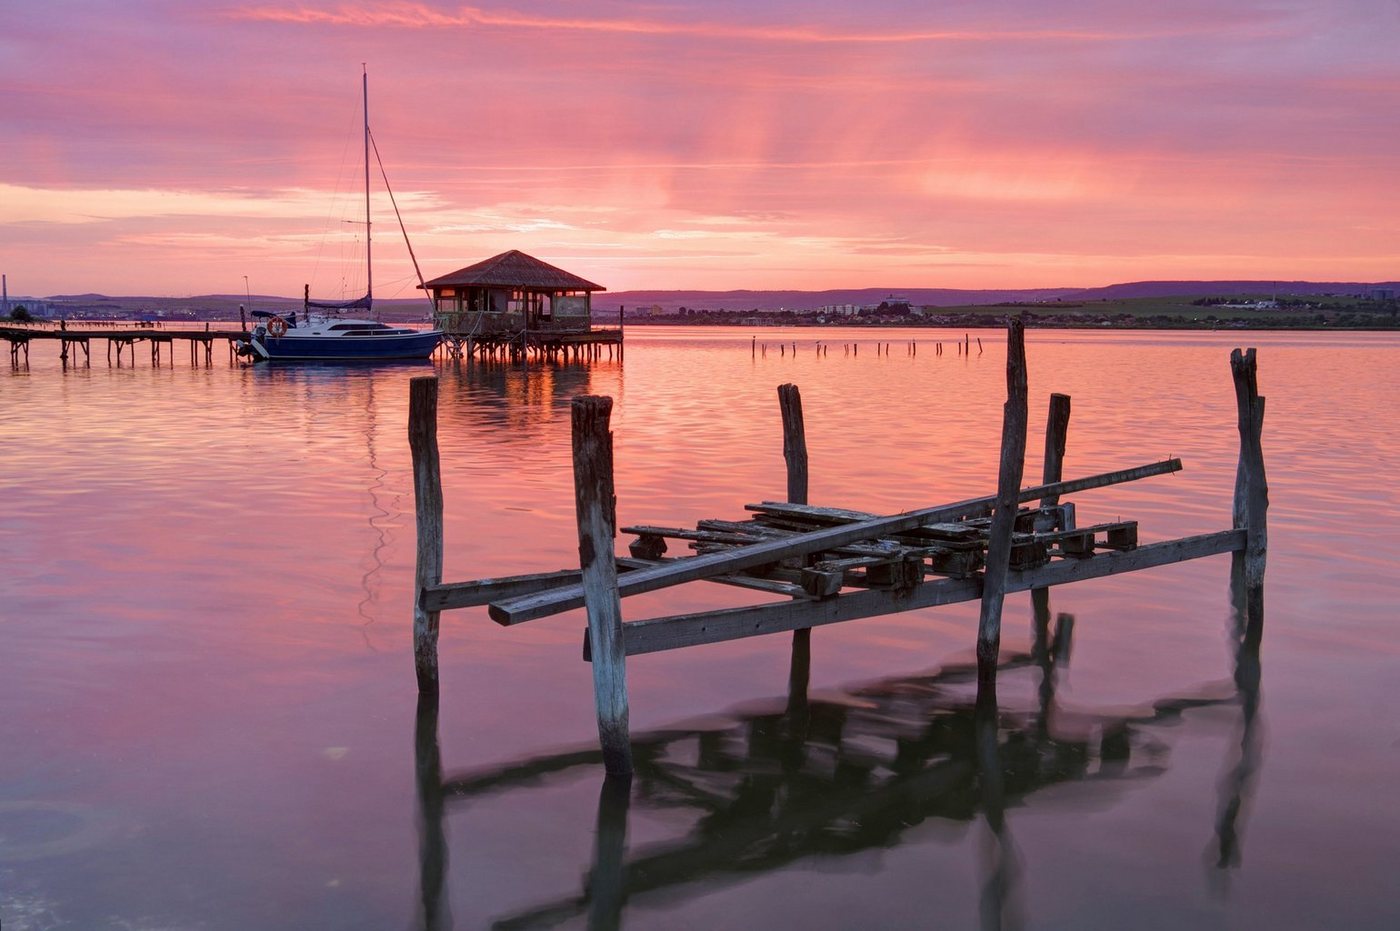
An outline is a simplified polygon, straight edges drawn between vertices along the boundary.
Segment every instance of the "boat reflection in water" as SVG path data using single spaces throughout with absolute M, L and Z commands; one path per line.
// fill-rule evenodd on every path
M 1003 655 L 1002 675 L 1024 668 L 1040 675 L 1039 699 L 1021 711 L 997 705 L 993 687 L 977 693 L 975 660 L 923 674 L 888 679 L 832 695 L 808 696 L 805 651 L 795 649 L 791 691 L 786 699 L 706 725 L 633 735 L 634 779 L 605 778 L 599 799 L 593 860 L 581 889 L 495 919 L 494 928 L 547 927 L 586 920 L 589 928 L 618 928 L 628 899 L 645 893 L 694 894 L 711 891 L 715 883 L 790 866 L 805 856 L 839 857 L 898 846 L 908 830 L 930 818 L 969 823 L 981 819 L 987 827 L 979 902 L 983 928 L 1021 925 L 1018 888 L 1022 865 L 1004 816 L 1008 806 L 1028 807 L 1041 789 L 1077 782 L 1104 800 L 1167 771 L 1169 750 L 1160 732 L 1192 708 L 1238 704 L 1242 710 L 1241 738 L 1223 781 L 1209 861 L 1222 871 L 1240 860 L 1240 821 L 1257 774 L 1260 756 L 1258 636 L 1234 625 L 1235 680 L 1160 699 L 1140 709 L 1100 714 L 1062 708 L 1056 697 L 1056 681 L 1068 666 L 1074 618 L 1061 614 L 1050 631 L 1048 601 L 1041 591 L 1034 600 L 1037 633 L 1030 654 Z M 581 749 L 444 778 L 437 742 L 437 696 L 420 697 L 416 737 L 422 894 L 418 925 L 429 930 L 452 927 L 445 892 L 449 848 L 443 819 L 452 804 L 539 786 L 547 777 L 580 767 L 599 769 L 601 750 Z M 627 823 L 630 806 L 694 816 L 690 829 L 677 840 L 626 850 Z

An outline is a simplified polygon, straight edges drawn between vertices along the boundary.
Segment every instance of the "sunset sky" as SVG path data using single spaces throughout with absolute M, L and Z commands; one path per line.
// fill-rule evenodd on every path
M 1400 3 L 1390 0 L 1139 2 L 697 0 L 443 3 L 240 0 L 7 0 L 0 8 L 0 263 L 12 295 L 243 293 L 292 295 L 351 296 L 363 283 L 352 261 L 364 228 L 349 222 L 361 208 L 360 63 L 369 67 L 370 123 L 425 276 L 432 277 L 515 247 L 617 290 L 636 288 L 1057 287 L 1149 279 L 1234 278 L 1380 281 L 1400 278 Z M 409 297 L 416 285 L 389 204 L 375 178 L 376 297 Z

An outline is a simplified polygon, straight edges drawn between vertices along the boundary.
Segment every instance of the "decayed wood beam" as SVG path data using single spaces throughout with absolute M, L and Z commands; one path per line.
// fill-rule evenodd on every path
M 995 496 L 985 496 L 855 523 L 751 545 L 723 552 L 678 560 L 652 569 L 629 572 L 618 581 L 619 595 L 628 596 L 793 557 L 828 550 L 851 543 L 896 533 L 990 509 L 995 504 Z M 558 589 L 492 603 L 489 608 L 492 619 L 507 626 L 547 616 L 584 605 L 581 586 L 567 586 Z M 1018 496 L 1020 502 L 1032 501 L 1049 493 L 1066 494 L 1123 483 L 1181 470 L 1181 460 L 1174 458 L 1155 463 L 1022 490 Z
M 1006 371 L 1008 398 L 1004 405 L 1003 424 L 997 498 L 988 539 L 976 650 L 979 664 L 979 683 L 987 684 L 994 679 L 1000 643 L 1002 607 L 1017 515 L 1018 495 L 1024 468 L 1028 415 L 1027 382 L 1023 322 L 1018 316 L 1009 320 Z
M 801 602 L 776 602 L 762 605 L 663 617 L 630 622 L 624 626 L 624 643 L 629 656 L 841 622 L 979 599 L 983 593 L 979 578 L 929 580 L 907 591 L 866 590 L 848 593 L 830 599 Z M 1246 544 L 1246 530 L 1229 530 L 1145 545 L 1129 551 L 1111 551 L 1080 560 L 1058 560 L 1034 570 L 1008 571 L 1005 592 L 1010 593 L 1110 576 L 1243 549 Z
M 580 585 L 582 575 L 579 569 L 565 569 L 555 571 L 432 585 L 423 589 L 422 602 L 426 609 L 434 612 L 485 605 L 493 601 L 557 588 L 564 585 Z M 800 585 L 739 575 L 723 575 L 704 580 L 716 583 L 797 596 L 803 595 Z M 654 560 L 620 557 L 615 561 L 619 572 L 654 567 L 674 560 Z
M 562 585 L 579 584 L 582 573 L 576 568 L 555 571 L 432 585 L 424 589 L 421 600 L 429 610 L 438 611 L 484 605 L 494 601 L 556 588 Z
M 597 396 L 578 396 L 572 402 L 572 437 L 581 580 L 591 642 L 595 649 L 592 662 L 598 730 L 607 774 L 626 777 L 633 771 L 628 731 L 629 714 L 621 612 L 613 542 L 616 526 L 612 436 L 609 428 L 612 398 Z
M 436 691 L 438 685 L 438 660 L 439 612 L 425 605 L 424 590 L 441 582 L 443 558 L 443 502 L 437 432 L 438 381 L 435 376 L 411 378 L 408 432 L 413 467 L 417 537 L 414 612 L 414 651 L 417 680 L 420 692 Z

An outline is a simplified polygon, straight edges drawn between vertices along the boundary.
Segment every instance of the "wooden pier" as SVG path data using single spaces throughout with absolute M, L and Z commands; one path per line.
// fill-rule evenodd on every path
M 617 557 L 609 397 L 575 397 L 572 421 L 580 568 L 446 584 L 441 580 L 443 543 L 441 475 L 436 440 L 436 378 L 414 378 L 410 390 L 409 437 L 414 465 L 418 542 L 414 652 L 420 691 L 436 694 L 439 611 L 486 604 L 494 621 L 509 626 L 583 606 L 588 614 L 583 655 L 592 665 L 602 758 L 609 775 L 629 776 L 634 766 L 629 738 L 626 656 L 794 630 L 793 674 L 805 687 L 807 639 L 817 626 L 967 601 L 981 601 L 977 642 L 979 700 L 994 708 L 1004 595 L 1029 590 L 1038 605 L 1049 587 L 1225 553 L 1234 553 L 1234 578 L 1245 599 L 1247 626 L 1256 644 L 1262 623 L 1267 491 L 1260 441 L 1264 404 L 1257 392 L 1255 352 L 1235 350 L 1231 358 L 1241 440 L 1232 529 L 1140 545 L 1137 521 L 1084 523 L 1064 496 L 1180 470 L 1181 460 L 1170 459 L 1069 480 L 1060 477 L 1070 412 L 1068 396 L 1052 395 L 1042 483 L 1022 487 L 1027 425 L 1027 384 L 1022 323 L 1016 318 L 1008 325 L 1007 399 L 996 493 L 887 516 L 806 504 L 807 456 L 799 393 L 794 385 L 780 387 L 789 501 L 748 504 L 749 519 L 701 521 L 695 528 L 644 526 L 622 529 L 636 537 L 626 557 Z M 698 580 L 769 592 L 780 601 L 623 622 L 622 597 Z M 683 545 L 691 554 L 668 558 L 671 544 Z
M 137 343 L 148 342 L 152 366 L 159 367 L 167 358 L 172 367 L 176 362 L 178 344 L 183 343 L 188 346 L 191 366 L 212 365 L 214 343 L 219 340 L 227 341 L 229 363 L 236 362 L 236 343 L 249 337 L 247 331 L 240 329 L 213 329 L 207 322 L 204 329 L 171 329 L 122 322 L 105 326 L 71 327 L 64 322 L 57 326 L 37 325 L 0 325 L 0 338 L 9 344 L 9 354 L 12 368 L 28 366 L 31 341 L 58 342 L 59 357 L 65 368 L 69 365 L 91 367 L 91 345 L 93 341 L 105 341 L 108 366 L 113 365 L 114 352 L 116 368 L 122 366 L 124 353 L 130 364 L 135 365 Z

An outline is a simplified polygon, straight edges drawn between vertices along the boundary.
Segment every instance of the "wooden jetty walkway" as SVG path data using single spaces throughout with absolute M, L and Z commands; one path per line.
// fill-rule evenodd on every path
M 135 364 L 137 342 L 149 343 L 152 366 L 160 366 L 164 357 L 174 364 L 177 344 L 188 344 L 191 365 L 212 365 L 214 343 L 218 340 L 227 341 L 229 362 L 236 361 L 236 343 L 249 337 L 244 329 L 213 329 L 207 322 L 203 329 L 165 328 L 123 321 L 106 326 L 30 325 L 0 325 L 0 338 L 8 342 L 11 366 L 15 368 L 28 364 L 30 343 L 36 341 L 58 342 L 60 359 L 65 367 L 70 364 L 91 367 L 91 343 L 95 340 L 106 340 L 107 362 L 112 366 L 114 350 L 116 367 L 120 367 L 125 352 L 131 364 Z
M 980 600 L 977 650 L 980 689 L 994 707 L 1004 595 L 1029 589 L 1037 599 L 1050 587 L 1225 553 L 1235 554 L 1233 569 L 1245 594 L 1251 630 L 1261 626 L 1266 540 L 1267 489 L 1261 445 L 1264 400 L 1257 392 L 1255 350 L 1231 354 L 1241 440 L 1232 529 L 1140 545 L 1135 520 L 1081 524 L 1076 507 L 1062 496 L 1178 471 L 1183 465 L 1175 458 L 1065 481 L 1061 475 L 1069 417 L 1069 397 L 1052 395 L 1041 485 L 1022 487 L 1027 427 L 1027 383 L 1022 322 L 1013 318 L 1008 329 L 1007 384 L 997 493 L 886 516 L 807 504 L 807 455 L 800 397 L 795 385 L 780 386 L 789 501 L 748 504 L 749 519 L 703 521 L 693 529 L 657 526 L 623 528 L 636 537 L 624 559 L 615 555 L 616 524 L 609 397 L 575 397 L 572 421 L 580 568 L 444 584 L 441 468 L 436 439 L 437 382 L 433 376 L 411 380 L 408 434 L 413 458 L 418 544 L 414 613 L 416 669 L 420 691 L 437 693 L 439 612 L 485 604 L 496 623 L 509 626 L 584 606 L 588 615 L 583 657 L 591 662 L 604 767 L 611 775 L 628 775 L 634 770 L 628 724 L 627 656 L 793 630 L 794 670 L 804 669 L 812 627 L 961 602 Z M 769 603 L 622 622 L 621 598 L 697 580 L 755 589 L 782 596 Z M 672 541 L 688 547 L 695 555 L 667 557 Z

